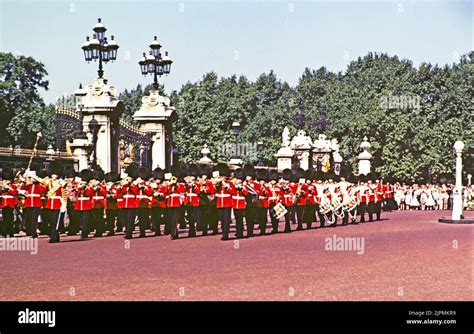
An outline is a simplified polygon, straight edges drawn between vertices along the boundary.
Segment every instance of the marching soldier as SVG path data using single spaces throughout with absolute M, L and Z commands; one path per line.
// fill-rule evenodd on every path
M 273 213 L 273 209 L 281 200 L 280 194 L 281 192 L 281 185 L 278 183 L 279 179 L 279 175 L 277 171 L 270 171 L 270 182 L 268 186 L 269 192 L 269 196 L 268 200 L 269 204 L 269 211 Z M 271 215 L 272 230 L 271 233 L 273 234 L 278 233 L 279 219 L 272 214 Z
M 42 184 L 46 186 L 46 193 L 47 199 L 44 208 L 45 217 L 44 218 L 46 223 L 49 227 L 50 231 L 50 238 L 48 242 L 55 243 L 60 241 L 59 231 L 64 219 L 63 213 L 67 210 L 67 202 L 68 196 L 65 182 L 60 179 L 64 171 L 62 166 L 57 162 L 52 161 L 50 164 L 48 171 L 49 178 L 44 179 Z
M 178 177 L 168 172 L 165 176 L 165 179 L 168 180 L 167 197 L 167 208 L 169 216 L 170 222 L 170 231 L 172 240 L 178 239 L 179 236 L 178 231 L 178 224 L 183 198 L 186 189 L 183 183 L 178 183 Z
M 94 194 L 94 190 L 88 185 L 92 177 L 92 172 L 89 170 L 82 170 L 80 174 L 81 176 L 81 181 L 78 182 L 77 186 L 76 195 L 76 199 L 74 203 L 74 209 L 76 213 L 79 223 L 81 227 L 81 239 L 83 240 L 87 238 L 90 232 L 92 203 L 92 198 Z
M 293 186 L 295 198 L 294 202 L 296 207 L 295 207 L 297 222 L 297 231 L 303 230 L 304 214 L 306 204 L 307 196 L 307 189 L 306 182 L 304 178 L 304 170 L 301 168 L 297 168 L 295 175 L 295 182 L 297 182 Z
M 135 167 L 129 166 L 133 168 L 127 168 L 127 175 L 124 179 L 121 185 L 120 189 L 120 193 L 118 197 L 122 198 L 123 202 L 121 203 L 123 215 L 123 222 L 125 225 L 125 239 L 132 239 L 133 233 L 135 228 L 136 208 L 137 208 L 136 195 L 138 192 L 138 186 L 133 183 L 133 178 L 137 176 Z
M 115 223 L 118 215 L 117 194 L 118 190 L 115 185 L 118 181 L 119 177 L 118 173 L 114 172 L 107 172 L 104 177 L 106 184 L 105 183 L 106 195 L 105 205 L 106 221 L 106 231 L 108 231 L 108 236 L 115 236 Z
M 283 177 L 280 194 L 282 204 L 284 205 L 287 211 L 285 214 L 285 227 L 284 232 L 288 233 L 292 232 L 291 227 L 290 219 L 291 213 L 294 209 L 294 194 L 290 186 L 290 182 L 293 177 L 293 172 L 289 169 L 285 169 L 282 173 L 282 179 Z
M 375 174 L 375 196 L 374 209 L 376 216 L 376 221 L 380 221 L 381 217 L 382 203 L 384 199 L 384 193 L 383 186 L 381 182 L 380 183 L 381 179 L 379 174 Z
M 25 196 L 24 207 L 24 218 L 26 226 L 27 234 L 33 238 L 37 238 L 37 224 L 42 204 L 41 197 L 45 194 L 46 188 L 40 183 L 40 179 L 36 175 L 36 171 L 27 171 L 25 174 L 25 182 L 20 189 L 24 192 Z
M 152 189 L 152 193 L 150 205 L 151 211 L 151 220 L 153 229 L 155 232 L 155 236 L 161 236 L 161 225 L 165 225 L 164 234 L 170 234 L 170 230 L 167 215 L 166 206 L 167 186 L 163 184 L 164 172 L 161 168 L 157 167 L 153 172 L 153 182 L 149 185 Z
M 315 185 L 312 181 L 314 178 L 314 173 L 308 169 L 306 172 L 306 180 L 307 198 L 305 210 L 304 215 L 304 220 L 306 223 L 308 229 L 312 229 L 312 221 L 316 222 L 316 215 L 315 217 L 316 210 L 317 190 Z
M 18 197 L 17 199 L 18 191 L 17 187 L 13 182 L 13 174 L 11 170 L 9 171 L 3 171 L 3 178 L 0 184 L 0 207 L 2 210 L 2 228 L 0 228 L 0 235 L 7 237 L 13 237 L 14 233 L 14 229 L 13 225 L 14 221 L 14 210 L 18 203 Z
M 270 189 L 267 185 L 268 179 L 269 179 L 268 174 L 268 170 L 259 169 L 257 172 L 257 180 L 259 184 L 258 188 L 256 189 L 259 195 L 259 198 L 257 204 L 257 221 L 259 225 L 260 231 L 260 235 L 262 236 L 266 234 L 267 219 L 269 206 Z
M 255 175 L 255 170 L 254 166 L 250 164 L 247 164 L 243 166 L 246 182 L 247 192 L 246 199 L 246 217 L 245 217 L 247 225 L 247 237 L 252 237 L 254 232 L 254 227 L 257 222 L 257 204 L 259 197 L 260 186 L 258 182 L 254 181 Z
M 232 196 L 236 193 L 234 185 L 227 178 L 231 175 L 227 165 L 222 163 L 220 163 L 215 167 L 219 173 L 219 178 L 217 181 L 215 186 L 216 190 L 216 206 L 218 221 L 220 221 L 222 228 L 222 235 L 221 240 L 228 240 L 229 236 L 231 219 L 232 201 Z
M 149 207 L 150 203 L 150 197 L 152 194 L 152 188 L 145 182 L 151 178 L 151 172 L 145 167 L 141 167 L 138 172 L 139 176 L 133 183 L 137 186 L 136 201 L 136 207 L 138 219 L 139 223 L 140 237 L 146 237 L 146 230 L 150 228 L 150 211 Z
M 236 222 L 236 236 L 238 239 L 244 237 L 243 231 L 244 231 L 244 221 L 246 206 L 246 195 L 248 195 L 248 190 L 246 186 L 246 181 L 244 181 L 244 173 L 243 169 L 239 168 L 234 171 L 234 182 L 236 191 L 232 198 L 232 207 L 234 214 Z
M 105 225 L 104 212 L 106 204 L 107 191 L 104 182 L 103 184 L 104 175 L 102 171 L 93 171 L 93 179 L 88 183 L 93 191 L 92 202 L 91 216 L 92 228 L 95 232 L 94 237 L 101 237 L 105 231 Z
M 200 215 L 201 213 L 199 200 L 199 196 L 201 192 L 201 188 L 200 183 L 196 182 L 196 178 L 198 174 L 198 167 L 195 165 L 191 165 L 189 169 L 189 176 L 185 177 L 186 185 L 186 194 L 184 200 L 184 205 L 186 209 L 186 215 L 188 220 L 189 228 L 189 237 L 196 237 L 196 226 L 201 226 L 201 219 Z

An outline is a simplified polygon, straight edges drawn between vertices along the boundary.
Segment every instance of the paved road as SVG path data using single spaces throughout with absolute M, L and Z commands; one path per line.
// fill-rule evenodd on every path
M 0 300 L 214 300 L 473 300 L 473 226 L 444 224 L 436 222 L 439 217 L 448 216 L 449 212 L 416 212 L 383 213 L 384 221 L 311 230 L 224 242 L 217 236 L 186 238 L 171 241 L 168 236 L 134 239 L 128 244 L 122 236 L 106 237 L 77 242 L 78 237 L 67 237 L 59 244 L 47 244 L 47 238 L 40 237 L 36 256 L 28 252 L 0 251 Z M 350 250 L 347 243 L 345 250 L 330 251 L 326 247 L 338 245 L 327 242 L 326 238 L 333 240 L 334 236 L 364 242 L 363 251 Z

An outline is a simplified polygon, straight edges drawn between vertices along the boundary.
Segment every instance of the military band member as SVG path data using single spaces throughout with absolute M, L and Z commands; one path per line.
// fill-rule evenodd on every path
M 259 194 L 260 188 L 259 183 L 254 180 L 256 174 L 254 166 L 249 164 L 243 166 L 246 182 L 247 192 L 246 199 L 246 214 L 245 218 L 247 225 L 247 237 L 252 237 L 254 234 L 254 228 L 257 222 L 257 203 L 259 198 Z
M 293 188 L 295 199 L 294 199 L 297 222 L 297 226 L 296 231 L 303 230 L 304 216 L 305 209 L 307 198 L 307 189 L 304 169 L 298 168 L 295 174 L 295 182 L 296 182 L 293 186 Z
M 236 238 L 244 238 L 244 221 L 246 206 L 246 195 L 248 195 L 248 190 L 246 186 L 246 182 L 244 179 L 244 173 L 243 169 L 239 168 L 234 171 L 234 177 L 233 181 L 235 186 L 235 193 L 232 197 L 232 208 L 234 213 L 236 224 Z
M 232 196 L 235 195 L 236 191 L 233 183 L 228 180 L 229 175 L 230 177 L 230 172 L 226 164 L 217 164 L 217 170 L 219 173 L 219 180 L 217 181 L 215 186 L 216 190 L 216 205 L 217 215 L 222 227 L 222 235 L 221 240 L 228 240 L 229 236 L 231 219 L 232 201 Z
M 24 215 L 26 230 L 27 235 L 33 238 L 37 238 L 37 224 L 42 204 L 41 197 L 45 194 L 46 188 L 40 183 L 40 179 L 36 175 L 36 171 L 27 171 L 25 174 L 25 182 L 20 188 L 21 191 L 24 191 L 25 198 L 24 205 Z
M 50 236 L 49 243 L 55 243 L 60 241 L 59 231 L 60 227 L 64 220 L 64 216 L 63 214 L 67 208 L 67 202 L 68 196 L 66 188 L 66 183 L 60 178 L 64 172 L 64 168 L 57 162 L 53 161 L 48 168 L 48 172 L 49 178 L 44 179 L 42 183 L 46 188 L 46 193 L 47 199 L 44 208 L 44 218 L 50 230 Z
M 199 205 L 200 215 L 201 219 L 198 223 L 197 229 L 202 231 L 202 235 L 207 235 L 209 227 L 216 225 L 217 217 L 216 209 L 215 205 L 216 201 L 215 195 L 216 191 L 213 183 L 211 179 L 210 180 L 211 172 L 207 166 L 203 165 L 200 169 L 200 178 L 199 182 L 200 184 Z
M 92 202 L 92 198 L 94 194 L 94 190 L 88 185 L 92 177 L 92 172 L 89 170 L 82 170 L 81 173 L 81 181 L 78 182 L 77 186 L 76 195 L 76 199 L 74 205 L 74 209 L 81 227 L 81 239 L 86 239 L 90 233 L 92 220 L 91 218 Z
M 172 240 L 178 239 L 179 236 L 178 231 L 178 222 L 180 214 L 181 207 L 183 203 L 183 199 L 185 191 L 185 185 L 179 182 L 177 176 L 167 173 L 164 178 L 168 180 L 167 197 L 167 210 L 169 215 L 170 223 L 170 231 Z
M 108 236 L 115 236 L 115 223 L 117 219 L 118 214 L 117 197 L 116 199 L 118 190 L 115 184 L 119 181 L 119 177 L 118 173 L 114 172 L 109 172 L 104 175 L 105 182 L 106 196 L 105 203 L 106 225 L 105 231 L 108 231 Z
M 106 204 L 107 191 L 104 182 L 103 184 L 104 174 L 95 170 L 93 178 L 89 183 L 90 186 L 93 191 L 92 201 L 91 220 L 92 224 L 91 229 L 95 230 L 94 237 L 101 237 L 105 231 L 105 225 L 104 212 Z
M 170 234 L 170 230 L 168 221 L 166 208 L 167 186 L 163 182 L 164 176 L 164 172 L 161 168 L 157 167 L 153 172 L 153 182 L 151 182 L 150 186 L 152 190 L 151 203 L 150 201 L 151 215 L 151 219 L 152 227 L 155 233 L 155 236 L 161 236 L 161 225 L 165 225 L 164 232 L 166 234 Z
M 266 234 L 266 230 L 268 213 L 269 205 L 269 198 L 271 194 L 269 187 L 267 186 L 268 178 L 269 180 L 268 170 L 263 170 L 259 169 L 256 174 L 258 183 L 258 187 L 256 189 L 259 196 L 257 203 L 257 221 L 259 226 L 260 232 L 262 236 Z
M 272 171 L 270 174 L 270 181 L 268 185 L 269 191 L 269 199 L 268 197 L 269 205 L 269 211 L 273 213 L 273 208 L 279 203 L 281 202 L 281 186 L 278 182 L 279 176 L 277 171 Z M 271 214 L 272 234 L 278 233 L 279 220 L 272 214 Z
M 2 211 L 2 226 L 0 226 L 0 235 L 7 237 L 13 237 L 14 233 L 14 208 L 19 204 L 18 195 L 18 190 L 16 184 L 12 183 L 13 179 L 13 171 L 3 171 L 3 178 L 0 182 L 0 208 Z
M 189 176 L 185 177 L 186 188 L 186 192 L 184 200 L 184 205 L 188 222 L 189 228 L 189 237 L 196 237 L 196 226 L 201 226 L 201 220 L 200 199 L 201 187 L 199 182 L 197 182 L 196 178 L 198 174 L 198 167 L 195 165 L 191 165 L 189 169 Z
M 286 169 L 282 171 L 281 189 L 280 194 L 281 202 L 285 207 L 287 211 L 284 216 L 285 220 L 285 227 L 284 232 L 289 233 L 292 231 L 291 228 L 290 216 L 293 209 L 294 201 L 294 194 L 290 185 L 290 181 L 293 177 L 293 173 L 290 169 Z
M 151 177 L 151 172 L 145 167 L 141 167 L 138 172 L 139 177 L 133 182 L 137 186 L 136 201 L 136 207 L 140 233 L 139 237 L 146 237 L 146 230 L 150 228 L 150 209 L 149 209 L 152 192 L 151 187 L 146 183 Z

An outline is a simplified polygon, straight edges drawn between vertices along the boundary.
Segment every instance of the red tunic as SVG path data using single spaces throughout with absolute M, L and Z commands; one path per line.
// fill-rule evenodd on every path
M 200 184 L 196 183 L 191 184 L 186 187 L 186 192 L 184 200 L 184 205 L 195 206 L 193 207 L 199 206 L 199 194 L 201 193 Z
M 92 198 L 93 200 L 92 206 L 93 204 L 93 208 L 97 208 L 100 209 L 105 207 L 106 206 L 106 202 L 107 192 L 106 187 L 102 185 L 98 185 L 97 189 L 93 189 L 94 193 Z
M 236 189 L 235 193 L 232 197 L 232 208 L 235 209 L 245 209 L 246 207 L 246 202 L 245 195 L 249 194 L 248 193 L 248 189 L 245 187 L 243 187 L 242 184 L 239 190 Z
M 37 183 L 33 183 L 33 184 L 24 185 L 19 189 L 26 190 L 26 193 L 27 192 L 25 201 L 24 202 L 24 206 L 25 208 L 34 207 L 42 207 L 42 202 L 41 198 L 44 194 L 46 190 L 46 188 L 42 185 Z
M 53 210 L 57 210 L 61 209 L 62 203 L 62 187 L 59 187 L 54 193 L 52 196 L 48 197 L 45 205 L 44 208 Z
M 18 193 L 17 186 L 14 184 L 10 184 L 9 189 L 3 189 L 0 193 L 1 200 L 0 203 L 0 208 L 7 207 L 9 207 L 14 208 L 18 203 L 18 199 L 17 197 Z
M 150 203 L 150 207 L 159 207 L 166 208 L 167 202 L 167 188 L 164 184 L 159 184 L 157 188 L 153 190 Z
M 149 208 L 152 192 L 153 192 L 151 187 L 147 185 L 143 185 L 141 186 L 137 186 L 136 201 L 136 207 L 139 208 Z
M 92 209 L 92 196 L 94 195 L 94 191 L 90 187 L 86 187 L 86 188 L 77 189 L 77 195 L 76 200 L 74 203 L 74 209 L 80 211 L 87 211 Z
M 222 186 L 218 187 L 218 189 L 215 194 L 217 199 L 216 208 L 231 208 L 232 206 L 232 197 L 236 192 L 235 187 L 233 183 L 227 181 L 223 181 Z
M 170 208 L 180 207 L 183 203 L 183 197 L 186 190 L 186 187 L 181 183 L 177 183 L 175 184 L 171 184 L 168 186 L 167 197 L 167 207 Z

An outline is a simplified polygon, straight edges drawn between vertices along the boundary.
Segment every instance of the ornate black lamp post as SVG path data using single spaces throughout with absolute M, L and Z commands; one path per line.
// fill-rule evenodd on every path
M 164 74 L 168 75 L 170 72 L 172 61 L 168 54 L 166 50 L 164 57 L 160 52 L 161 46 L 157 39 L 157 36 L 154 36 L 154 40 L 150 45 L 150 49 L 149 54 L 143 53 L 143 56 L 139 62 L 141 72 L 145 77 L 148 73 L 154 76 L 153 89 L 158 89 L 158 81 L 157 77 L 160 76 L 160 77 Z
M 103 62 L 105 63 L 116 60 L 117 54 L 117 50 L 119 47 L 115 40 L 113 35 L 111 36 L 111 40 L 107 42 L 107 37 L 105 37 L 106 27 L 101 23 L 101 19 L 99 18 L 97 23 L 93 29 L 94 33 L 91 40 L 87 35 L 86 40 L 82 47 L 84 53 L 84 57 L 87 62 L 99 60 L 99 67 L 98 72 L 99 78 L 102 78 L 104 73 L 103 68 Z

